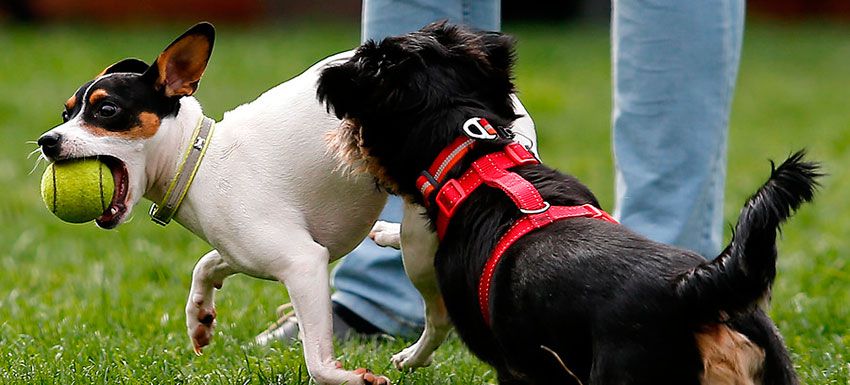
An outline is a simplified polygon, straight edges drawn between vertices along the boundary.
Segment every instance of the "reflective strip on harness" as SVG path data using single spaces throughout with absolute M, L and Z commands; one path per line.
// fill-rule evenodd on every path
M 464 137 L 458 137 L 438 155 L 437 159 L 433 162 L 431 167 L 427 171 L 423 171 L 421 176 L 417 179 L 416 184 L 425 199 L 426 205 L 429 200 L 430 195 L 437 189 L 441 188 L 440 184 L 445 177 L 445 173 L 456 165 L 474 146 L 475 140 Z

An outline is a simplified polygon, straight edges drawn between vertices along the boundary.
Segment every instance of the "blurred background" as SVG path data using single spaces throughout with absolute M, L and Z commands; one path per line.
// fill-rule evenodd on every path
M 218 333 L 204 357 L 194 357 L 184 329 L 183 310 L 193 265 L 210 247 L 175 223 L 163 229 L 147 219 L 147 200 L 136 207 L 132 221 L 112 231 L 63 223 L 47 212 L 38 194 L 43 167 L 31 153 L 40 134 L 61 122 L 62 103 L 81 85 L 114 61 L 131 56 L 150 61 L 178 35 L 196 21 L 211 20 L 217 27 L 216 48 L 197 95 L 208 115 L 219 120 L 223 113 L 292 77 L 327 55 L 355 47 L 359 42 L 359 0 L 147 0 L 0 0 L 0 383 L 308 383 L 298 346 L 253 347 L 248 342 L 274 318 L 274 307 L 287 300 L 282 285 L 241 276 L 230 277 L 218 295 Z M 822 161 L 828 174 L 814 204 L 804 208 L 784 227 L 771 313 L 786 339 L 805 384 L 850 384 L 850 244 L 850 170 L 850 0 L 749 0 L 741 68 L 731 117 L 725 220 L 734 224 L 741 204 L 770 174 L 769 158 L 780 161 L 797 149 L 808 148 L 811 158 Z M 579 177 L 595 191 L 606 209 L 613 208 L 613 167 L 610 147 L 611 74 L 608 20 L 611 5 L 605 1 L 504 0 L 503 7 L 504 31 L 518 37 L 516 81 L 522 99 L 538 126 L 542 156 L 551 165 Z M 389 374 L 397 384 L 493 383 L 493 375 L 454 340 L 439 350 L 434 367 L 404 375 L 390 369 L 387 358 L 407 341 L 368 341 L 342 344 L 346 366 L 367 366 Z
M 176 21 L 191 21 L 202 19 L 220 22 L 224 21 L 246 23 L 263 22 L 310 17 L 332 18 L 342 20 L 358 20 L 360 13 L 360 0 L 313 1 L 309 0 L 243 0 L 239 1 L 217 0 L 152 0 L 141 2 L 106 0 L 5 0 L 0 9 L 4 17 L 22 22 L 91 21 L 112 23 L 131 22 L 147 22 L 153 19 L 166 19 Z M 526 1 L 503 0 L 503 19 L 508 22 L 523 20 L 557 22 L 589 19 L 603 23 L 607 22 L 610 8 L 610 0 L 569 0 L 557 1 L 535 0 Z M 751 14 L 789 20 L 801 20 L 815 18 L 824 18 L 850 20 L 850 0 L 749 0 L 749 9 Z

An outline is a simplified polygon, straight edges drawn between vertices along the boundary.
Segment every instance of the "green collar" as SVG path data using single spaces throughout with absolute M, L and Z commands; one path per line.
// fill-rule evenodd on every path
M 203 116 L 199 121 L 190 140 L 190 144 L 166 192 L 161 205 L 154 203 L 151 208 L 149 213 L 153 222 L 163 226 L 167 225 L 174 216 L 187 193 L 198 170 L 215 128 L 215 121 L 209 117 Z

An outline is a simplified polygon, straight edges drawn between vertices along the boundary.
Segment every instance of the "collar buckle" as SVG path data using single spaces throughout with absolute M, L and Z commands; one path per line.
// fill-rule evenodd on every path
M 159 207 L 156 203 L 152 203 L 149 212 L 152 221 L 158 225 L 165 227 L 168 224 L 170 220 L 165 220 L 156 215 L 157 210 L 158 211 Z

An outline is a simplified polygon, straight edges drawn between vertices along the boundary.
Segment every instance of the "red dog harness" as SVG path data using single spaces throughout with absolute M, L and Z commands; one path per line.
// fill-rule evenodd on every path
M 465 123 L 463 128 L 467 136 L 458 138 L 442 151 L 429 169 L 417 179 L 417 185 L 428 204 L 431 195 L 436 191 L 435 199 L 438 209 L 436 225 L 438 237 L 442 240 L 450 221 L 457 209 L 473 191 L 483 184 L 500 189 L 509 196 L 523 214 L 499 240 L 486 263 L 479 282 L 478 293 L 480 309 L 486 324 L 490 325 L 490 312 L 489 307 L 491 282 L 496 268 L 505 251 L 519 239 L 530 232 L 548 225 L 558 220 L 580 217 L 596 218 L 613 223 L 617 223 L 609 214 L 590 204 L 578 206 L 552 206 L 544 200 L 537 189 L 529 182 L 509 169 L 517 166 L 541 163 L 530 151 L 517 142 L 510 142 L 500 151 L 488 154 L 474 161 L 469 169 L 459 179 L 450 179 L 444 182 L 446 172 L 456 165 L 475 145 L 476 140 L 493 140 L 499 137 L 498 133 L 484 118 L 472 118 Z

